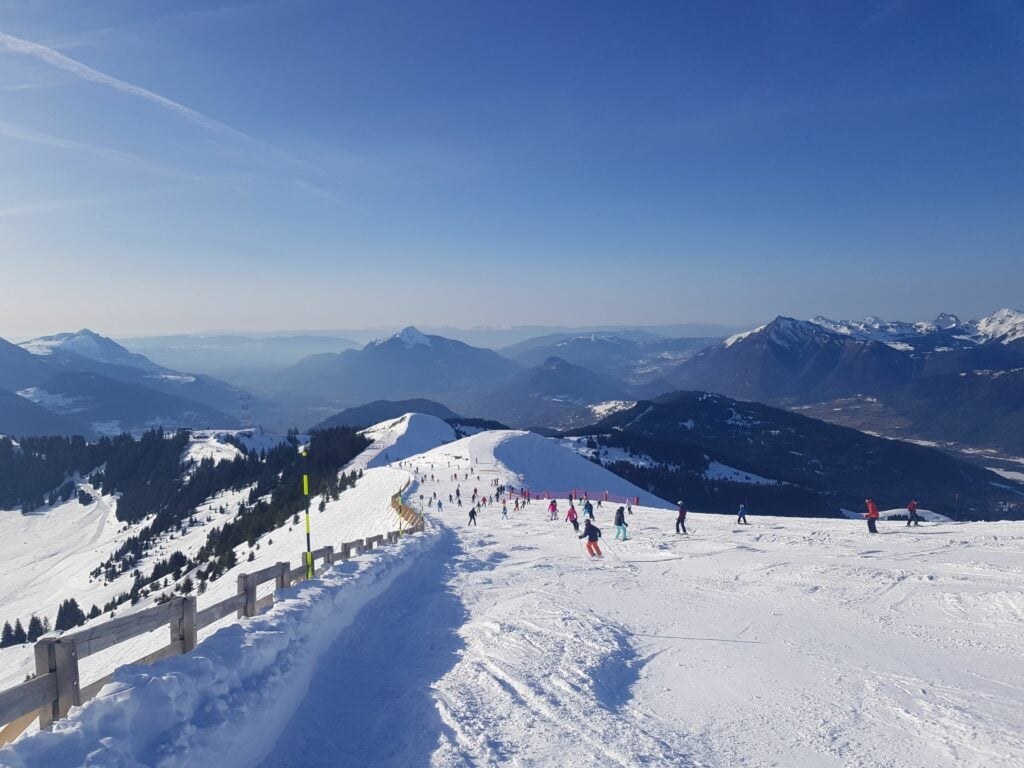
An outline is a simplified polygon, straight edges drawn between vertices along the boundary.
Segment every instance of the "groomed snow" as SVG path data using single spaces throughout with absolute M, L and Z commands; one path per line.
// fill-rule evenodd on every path
M 520 431 L 484 432 L 401 460 L 401 467 L 370 470 L 383 504 L 389 488 L 412 472 L 420 479 L 409 495 L 443 499 L 444 511 L 432 516 L 439 534 L 378 558 L 294 591 L 269 614 L 223 630 L 189 656 L 119 673 L 118 684 L 50 734 L 38 734 L 0 752 L 0 766 L 219 766 L 243 768 L 343 764 L 366 766 L 784 766 L 788 768 L 989 766 L 1003 768 L 1024 764 L 1024 598 L 1021 589 L 1024 523 L 924 523 L 919 529 L 883 520 L 872 537 L 861 520 L 749 517 L 751 525 L 737 526 L 731 517 L 690 512 L 690 537 L 675 534 L 670 506 L 545 438 Z M 478 527 L 467 527 L 466 510 L 447 503 L 449 494 L 493 493 L 493 482 L 543 489 L 602 487 L 617 495 L 644 497 L 629 521 L 629 541 L 614 540 L 609 503 L 595 510 L 606 558 L 590 561 L 563 517 L 551 522 L 541 501 L 500 518 L 500 504 L 481 508 Z

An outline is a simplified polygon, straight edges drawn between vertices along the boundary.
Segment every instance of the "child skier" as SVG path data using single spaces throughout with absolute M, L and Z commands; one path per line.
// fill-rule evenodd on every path
M 599 546 L 598 541 L 601 536 L 601 531 L 587 518 L 583 533 L 578 536 L 579 539 L 587 538 L 586 551 L 593 557 L 601 557 L 603 556 Z
M 616 532 L 615 538 L 623 540 L 623 541 L 628 539 L 626 528 L 629 526 L 625 521 L 625 509 L 621 506 L 616 510 L 614 521 Z
M 565 519 L 572 524 L 574 529 L 574 533 L 579 534 L 579 529 L 578 516 L 574 508 L 571 505 Z
M 557 516 L 557 501 L 554 499 L 552 499 L 548 507 L 549 515 L 549 520 L 556 520 Z

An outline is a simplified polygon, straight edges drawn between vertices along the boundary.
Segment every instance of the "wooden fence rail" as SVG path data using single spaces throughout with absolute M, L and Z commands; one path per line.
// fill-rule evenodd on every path
M 78 660 L 165 626 L 169 627 L 169 643 L 132 663 L 148 664 L 167 657 L 188 653 L 196 647 L 198 631 L 235 613 L 236 617 L 254 616 L 274 603 L 275 592 L 258 599 L 257 588 L 266 582 L 274 581 L 276 591 L 306 578 L 307 568 L 303 551 L 300 566 L 293 568 L 286 562 L 280 562 L 252 573 L 239 574 L 237 584 L 237 594 L 198 610 L 196 596 L 175 597 L 166 602 L 79 630 L 44 636 L 34 645 L 36 673 L 33 678 L 0 693 L 0 742 L 0 746 L 14 740 L 38 717 L 40 729 L 49 728 L 54 721 L 66 717 L 71 706 L 78 706 L 92 698 L 113 678 L 114 671 L 82 688 L 80 681 Z M 323 561 L 316 573 L 320 574 L 329 566 L 399 539 L 404 534 L 422 532 L 425 527 L 423 518 L 400 500 L 405 487 L 390 500 L 403 525 L 398 531 L 342 543 L 337 552 L 332 545 L 313 551 L 313 562 Z

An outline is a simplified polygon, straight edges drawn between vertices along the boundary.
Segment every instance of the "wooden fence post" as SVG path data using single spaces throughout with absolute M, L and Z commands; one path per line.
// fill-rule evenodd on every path
M 56 642 L 56 638 L 45 638 L 36 642 L 34 648 L 36 671 L 37 677 L 56 671 L 54 648 Z M 57 706 L 57 701 L 53 700 L 39 709 L 39 730 L 48 730 L 56 718 Z
M 80 705 L 80 684 L 77 651 L 75 641 L 58 639 L 53 646 L 58 698 L 56 704 L 56 719 L 62 719 L 66 717 L 71 707 Z
M 281 570 L 276 580 L 276 589 L 282 589 L 286 588 L 291 585 L 290 570 L 290 565 L 286 562 L 278 562 L 277 567 Z
M 182 641 L 182 653 L 186 654 L 195 649 L 198 642 L 197 614 L 197 600 L 195 596 L 187 596 L 183 598 L 182 617 L 176 622 L 171 622 L 171 642 Z
M 245 594 L 245 600 L 244 605 L 237 611 L 237 618 L 241 618 L 245 616 L 251 617 L 256 615 L 256 585 L 255 580 L 250 574 L 244 573 L 238 575 L 238 594 Z

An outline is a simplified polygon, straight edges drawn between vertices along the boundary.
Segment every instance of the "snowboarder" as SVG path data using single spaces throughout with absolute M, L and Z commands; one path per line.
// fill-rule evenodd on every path
M 565 519 L 572 524 L 574 529 L 574 533 L 579 534 L 579 529 L 578 516 L 574 507 L 570 506 L 567 514 Z
M 864 515 L 867 519 L 867 524 L 869 532 L 873 534 L 877 533 L 876 522 L 879 516 L 879 512 L 876 504 L 873 499 L 866 499 L 865 501 L 868 511 Z
M 687 512 L 683 501 L 677 501 L 678 507 L 678 512 L 676 522 L 676 534 L 681 533 L 688 535 L 685 525 L 685 521 Z
M 475 505 L 474 507 L 470 507 L 469 514 L 469 521 L 466 525 L 477 525 L 477 513 Z
M 912 522 L 914 526 L 918 526 L 920 518 L 917 514 L 918 503 L 914 500 L 912 500 L 908 503 L 907 508 L 908 514 L 907 527 L 911 527 Z
M 557 516 L 557 501 L 554 499 L 552 499 L 548 507 L 549 515 L 549 520 L 556 520 Z
M 578 536 L 579 539 L 587 538 L 586 550 L 591 557 L 601 557 L 603 556 L 599 546 L 598 541 L 601 536 L 601 531 L 587 518 L 583 533 Z
M 616 511 L 614 519 L 614 523 L 616 530 L 615 539 L 628 540 L 628 535 L 626 529 L 628 525 L 625 521 L 625 510 L 621 505 Z
M 749 524 L 746 518 L 746 505 L 741 503 L 739 507 L 738 513 L 737 524 Z

